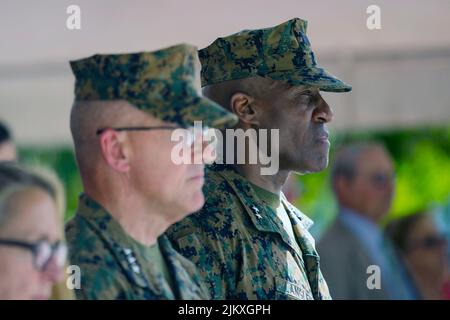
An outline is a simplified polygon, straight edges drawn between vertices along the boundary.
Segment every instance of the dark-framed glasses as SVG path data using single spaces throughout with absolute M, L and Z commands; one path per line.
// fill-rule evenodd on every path
M 9 246 L 20 248 L 28 250 L 32 253 L 33 257 L 33 264 L 36 269 L 41 272 L 44 271 L 47 266 L 53 258 L 58 268 L 61 268 L 65 266 L 67 255 L 67 246 L 65 242 L 59 241 L 51 243 L 47 240 L 43 239 L 36 242 L 27 242 L 19 240 L 11 239 L 0 239 L 0 245 Z
M 141 131 L 164 130 L 178 130 L 179 135 L 172 134 L 172 137 L 179 137 L 183 136 L 183 140 L 187 147 L 191 147 L 194 143 L 200 139 L 203 141 L 214 142 L 216 141 L 215 136 L 210 130 L 210 128 L 206 126 L 193 126 L 186 128 L 178 126 L 153 126 L 151 127 L 141 126 L 139 127 L 114 127 L 100 128 L 96 130 L 96 135 L 100 135 L 107 130 L 122 131 Z

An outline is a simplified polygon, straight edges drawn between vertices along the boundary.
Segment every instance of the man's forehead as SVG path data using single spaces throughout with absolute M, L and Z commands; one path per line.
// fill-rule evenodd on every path
M 305 84 L 291 84 L 291 83 L 287 81 L 271 79 L 271 80 L 275 86 L 279 87 L 287 91 L 294 92 L 308 91 L 307 90 L 314 92 L 318 92 L 320 91 L 319 87 Z
M 320 90 L 320 88 L 316 86 L 306 85 L 301 84 L 295 85 L 293 85 L 289 84 L 289 88 L 292 90 L 300 92 L 300 91 L 304 91 L 308 90 L 311 91 L 315 91 L 319 92 Z
M 296 95 L 305 92 L 309 92 L 313 94 L 320 94 L 320 89 L 317 87 L 306 85 L 293 85 L 287 84 L 286 88 L 285 86 L 285 91 L 290 95 Z
M 383 148 L 379 147 L 374 147 L 368 150 L 361 154 L 359 158 L 358 165 L 362 171 L 366 171 L 389 170 L 393 170 L 393 164 L 391 159 L 387 152 Z

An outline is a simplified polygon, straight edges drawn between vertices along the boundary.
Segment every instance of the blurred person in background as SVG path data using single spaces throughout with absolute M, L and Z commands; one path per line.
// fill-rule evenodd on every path
M 58 210 L 56 190 L 51 183 L 38 174 L 24 169 L 14 164 L 6 162 L 0 162 L 0 299 L 48 299 L 51 294 L 53 285 L 63 279 L 63 267 L 65 263 L 67 250 L 63 240 L 62 223 Z
M 64 221 L 64 216 L 66 209 L 66 201 L 64 185 L 58 177 L 55 172 L 42 167 L 39 167 L 33 170 L 50 183 L 53 187 L 55 191 L 55 198 L 61 224 L 61 232 L 63 235 L 65 242 Z M 68 288 L 67 283 L 67 274 L 59 281 L 53 285 L 51 296 L 50 300 L 75 300 L 74 290 Z M 65 268 L 66 270 L 70 261 L 67 261 Z
M 13 141 L 12 136 L 10 131 L 6 125 L 0 121 L 0 161 L 16 161 L 17 159 L 17 154 L 16 147 Z
M 395 246 L 411 275 L 412 280 L 419 293 L 420 298 L 426 300 L 449 299 L 448 294 L 444 290 L 448 285 L 449 277 L 448 244 L 446 236 L 439 230 L 431 214 L 425 211 L 422 211 L 399 219 L 389 224 L 386 230 L 387 234 L 390 238 Z
M 336 299 L 407 299 L 415 297 L 403 278 L 403 273 L 391 246 L 384 236 L 379 226 L 379 222 L 389 211 L 394 192 L 394 167 L 390 156 L 382 145 L 374 142 L 348 144 L 338 151 L 333 162 L 331 172 L 332 187 L 338 202 L 339 210 L 337 218 L 318 244 L 318 250 L 321 257 L 321 267 L 329 285 L 331 295 Z M 381 284 L 379 288 L 370 289 L 368 285 L 368 266 L 377 265 L 380 271 Z

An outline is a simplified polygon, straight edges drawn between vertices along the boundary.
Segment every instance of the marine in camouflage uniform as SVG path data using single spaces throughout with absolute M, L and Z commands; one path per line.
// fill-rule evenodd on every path
M 169 271 L 172 276 L 176 291 L 172 290 L 171 286 L 166 280 L 162 272 L 156 266 L 147 248 L 131 238 L 103 207 L 85 194 L 81 194 L 79 204 L 75 218 L 68 222 L 66 229 L 70 250 L 70 259 L 71 263 L 79 266 L 81 270 L 81 289 L 75 291 L 78 299 L 100 300 L 132 299 L 162 300 L 171 299 L 205 299 L 210 297 L 193 264 L 175 251 L 167 238 L 163 235 L 159 237 L 158 242 L 161 252 L 167 262 Z
M 260 188 L 252 183 L 237 170 L 235 166 L 227 164 L 215 164 L 207 168 L 204 190 L 207 200 L 202 210 L 173 225 L 166 233 L 179 251 L 196 264 L 209 287 L 212 296 L 216 299 L 331 299 L 327 285 L 320 270 L 320 259 L 315 248 L 314 240 L 308 231 L 313 222 L 287 201 L 282 192 L 278 196 L 292 227 L 291 233 L 275 210 L 261 195 Z M 248 30 L 223 38 L 219 38 L 209 46 L 199 51 L 202 68 L 202 86 L 210 86 L 233 80 L 249 78 L 257 76 L 275 80 L 295 86 L 300 85 L 317 88 L 323 91 L 342 92 L 350 91 L 351 87 L 328 73 L 317 65 L 306 34 L 307 21 L 299 19 L 293 19 L 272 28 Z
M 167 238 L 163 235 L 159 236 L 156 244 L 150 247 L 141 243 L 128 234 L 120 223 L 99 203 L 91 197 L 83 193 L 80 197 L 76 215 L 66 224 L 66 231 L 70 252 L 70 262 L 81 268 L 81 289 L 76 291 L 77 297 L 82 299 L 209 299 L 208 291 L 200 279 L 194 264 L 176 252 Z M 125 100 L 135 107 L 169 123 L 182 127 L 189 127 L 197 120 L 202 120 L 206 125 L 213 126 L 229 125 L 236 122 L 236 117 L 215 103 L 201 96 L 199 83 L 194 85 L 199 73 L 195 61 L 199 66 L 196 47 L 188 45 L 180 45 L 157 51 L 117 55 L 97 55 L 70 63 L 76 78 L 75 101 L 106 101 Z M 91 139 L 95 139 L 94 132 Z

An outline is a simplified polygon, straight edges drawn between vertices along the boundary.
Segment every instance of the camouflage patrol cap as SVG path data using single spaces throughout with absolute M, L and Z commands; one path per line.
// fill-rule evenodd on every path
M 333 92 L 346 92 L 351 90 L 351 86 L 345 83 L 321 68 L 317 66 L 309 41 L 306 35 L 307 21 L 295 18 L 274 27 L 263 29 L 247 30 L 225 37 L 216 39 L 211 45 L 199 51 L 199 55 L 202 66 L 201 76 L 202 86 L 212 85 L 225 81 L 260 76 L 287 82 L 294 85 L 304 85 L 317 87 L 321 90 Z
M 192 126 L 194 121 L 201 120 L 207 126 L 214 127 L 231 126 L 238 121 L 236 116 L 230 113 L 214 102 L 202 96 L 200 92 L 197 51 L 197 47 L 181 44 L 157 51 L 126 54 L 96 55 L 83 59 L 69 62 L 76 79 L 75 86 L 75 101 L 100 100 L 125 100 L 139 109 L 147 112 L 158 118 L 168 122 L 176 123 L 183 127 Z

